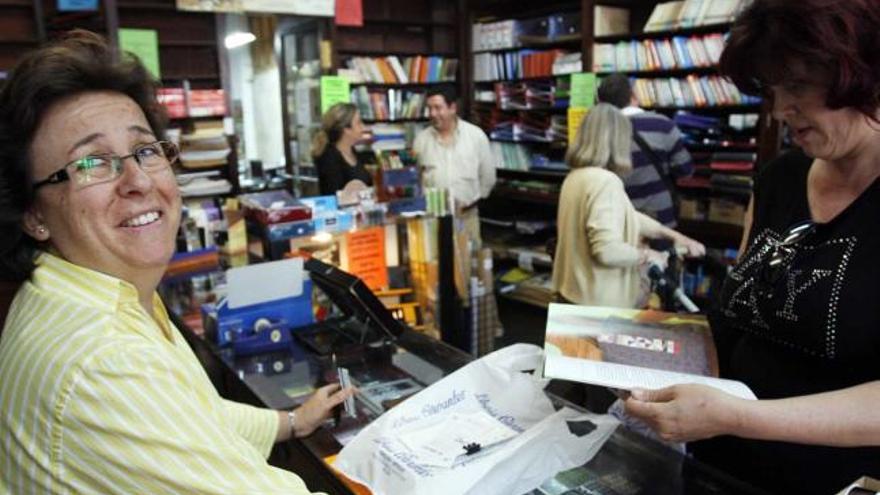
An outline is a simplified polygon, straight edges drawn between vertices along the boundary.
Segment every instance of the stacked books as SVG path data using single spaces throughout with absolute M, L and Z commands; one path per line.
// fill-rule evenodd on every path
M 748 2 L 748 0 L 676 0 L 656 4 L 644 28 L 644 32 L 655 32 L 709 25 L 730 23 Z
M 224 133 L 222 120 L 196 122 L 192 133 L 181 135 L 180 146 L 181 150 L 180 161 L 183 168 L 188 169 L 199 169 L 222 166 L 226 164 L 230 149 L 227 138 Z
M 224 116 L 226 112 L 225 94 L 222 89 L 213 90 L 209 89 L 189 90 L 182 88 L 159 88 L 157 92 L 157 98 L 159 102 L 165 109 L 169 118 L 205 117 L 218 116 Z

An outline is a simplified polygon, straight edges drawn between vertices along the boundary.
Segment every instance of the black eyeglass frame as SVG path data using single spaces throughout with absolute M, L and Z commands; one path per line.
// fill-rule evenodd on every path
M 138 153 L 144 149 L 159 145 L 166 160 L 169 166 L 176 162 L 179 157 L 179 149 L 177 145 L 170 141 L 160 140 L 140 145 L 135 148 L 132 153 L 122 156 L 111 154 L 101 154 L 89 155 L 69 162 L 55 172 L 49 175 L 47 178 L 32 184 L 32 189 L 35 191 L 39 188 L 46 185 L 63 183 L 71 180 L 71 176 L 68 170 L 69 167 L 74 166 L 83 161 L 96 158 L 109 158 L 115 168 L 122 169 L 122 163 L 129 158 L 134 158 L 140 168 L 142 162 L 138 157 Z

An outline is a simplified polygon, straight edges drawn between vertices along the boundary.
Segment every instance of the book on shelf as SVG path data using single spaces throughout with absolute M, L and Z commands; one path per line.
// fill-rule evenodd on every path
M 603 36 L 622 35 L 628 33 L 630 29 L 630 14 L 629 9 L 620 7 L 615 7 L 600 5 L 594 6 L 594 27 L 593 32 L 594 36 Z
M 666 31 L 672 29 L 677 26 L 677 22 L 681 11 L 685 3 L 684 0 L 663 2 L 656 4 L 649 18 L 644 27 L 644 32 L 649 32 Z
M 644 389 L 657 389 L 680 384 L 700 384 L 713 387 L 741 398 L 754 399 L 754 395 L 746 385 L 737 381 L 718 378 L 718 362 L 710 327 L 704 315 L 679 314 L 645 310 L 597 307 L 551 303 L 549 307 L 545 338 L 544 377 L 568 380 L 603 386 L 621 390 Z
M 663 2 L 656 4 L 643 29 L 647 33 L 691 28 L 701 26 L 731 23 L 749 0 L 680 0 L 676 1 Z

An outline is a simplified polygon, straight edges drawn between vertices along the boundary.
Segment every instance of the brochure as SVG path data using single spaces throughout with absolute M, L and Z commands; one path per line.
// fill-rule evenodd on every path
M 754 394 L 744 383 L 718 378 L 718 363 L 710 328 L 704 315 L 666 313 L 658 311 L 570 305 L 552 303 L 549 308 L 545 339 L 544 376 L 605 386 L 628 391 L 634 388 L 657 389 L 679 384 L 695 383 L 711 386 L 733 395 L 748 399 L 756 399 Z

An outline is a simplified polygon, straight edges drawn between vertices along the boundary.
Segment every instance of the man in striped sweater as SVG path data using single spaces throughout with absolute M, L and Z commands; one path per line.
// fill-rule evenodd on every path
M 660 175 L 649 154 L 633 138 L 632 147 L 632 158 L 633 170 L 624 180 L 626 192 L 637 210 L 642 212 L 671 228 L 676 227 L 676 213 L 674 209 L 672 195 L 667 183 L 673 183 L 676 178 L 690 175 L 694 171 L 691 157 L 684 145 L 681 132 L 675 125 L 673 121 L 666 116 L 639 108 L 628 79 L 624 74 L 612 74 L 602 79 L 598 91 L 598 100 L 616 106 L 631 120 L 634 133 L 638 133 L 653 153 L 664 176 Z

